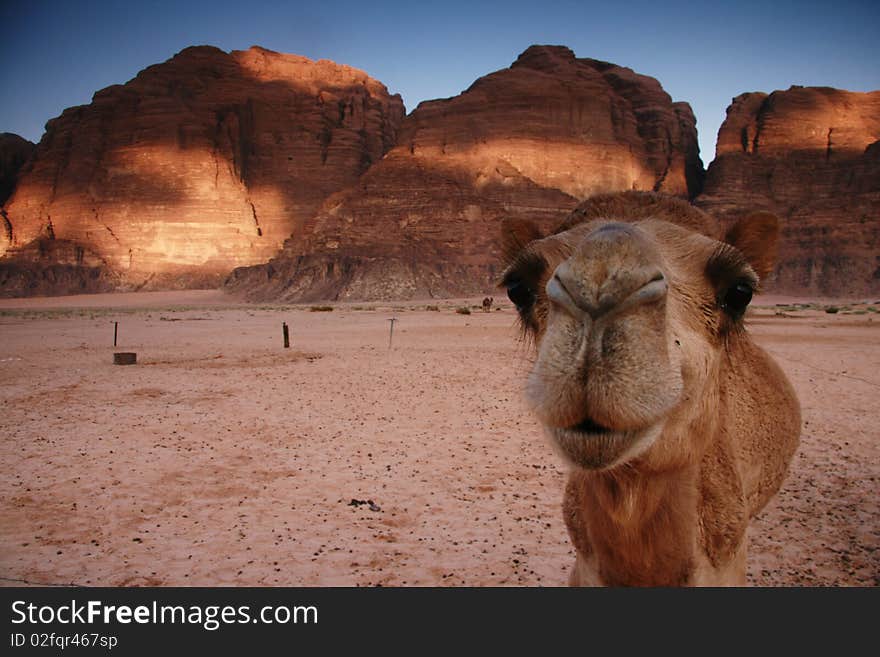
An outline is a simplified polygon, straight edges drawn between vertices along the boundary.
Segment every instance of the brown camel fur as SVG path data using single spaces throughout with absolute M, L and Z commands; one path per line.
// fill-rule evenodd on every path
M 767 212 L 749 215 L 722 235 L 713 219 L 685 202 L 651 193 L 627 192 L 596 197 L 583 203 L 556 232 L 544 238 L 530 222 L 505 222 L 503 235 L 506 270 L 502 282 L 518 309 L 525 332 L 534 340 L 538 352 L 526 384 L 526 397 L 559 452 L 571 465 L 562 511 L 578 557 L 569 582 L 574 585 L 745 585 L 747 525 L 779 489 L 798 444 L 801 424 L 799 403 L 782 370 L 750 338 L 742 318 L 759 280 L 773 269 L 779 221 Z

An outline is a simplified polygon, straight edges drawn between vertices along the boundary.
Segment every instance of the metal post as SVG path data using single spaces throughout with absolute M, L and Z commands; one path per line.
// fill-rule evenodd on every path
M 289 334 L 288 325 L 284 321 L 282 325 L 283 329 L 283 344 L 284 348 L 289 348 L 290 344 L 289 343 Z
M 118 321 L 114 322 L 114 339 L 113 346 L 116 347 L 117 345 L 118 325 Z
M 393 334 L 393 330 L 394 324 L 397 320 L 396 318 L 392 318 L 388 320 L 391 324 L 390 323 L 390 328 L 389 343 L 388 348 L 390 351 L 392 344 Z

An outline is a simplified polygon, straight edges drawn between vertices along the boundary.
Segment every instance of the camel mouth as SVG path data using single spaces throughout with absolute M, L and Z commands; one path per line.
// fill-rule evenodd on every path
M 589 470 L 607 470 L 640 456 L 660 437 L 666 421 L 659 421 L 637 429 L 625 430 L 615 430 L 599 424 L 588 418 L 575 425 L 565 428 L 556 428 L 546 427 L 558 451 L 573 465 Z
M 599 424 L 588 417 L 580 422 L 566 429 L 568 431 L 590 435 L 605 435 L 614 433 L 614 430 Z

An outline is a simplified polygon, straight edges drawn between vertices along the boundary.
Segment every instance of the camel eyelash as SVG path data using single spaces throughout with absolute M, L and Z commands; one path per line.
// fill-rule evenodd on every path
M 723 290 L 738 282 L 747 283 L 755 293 L 759 289 L 759 280 L 743 254 L 738 249 L 722 243 L 708 259 L 705 269 L 706 276 L 716 290 Z

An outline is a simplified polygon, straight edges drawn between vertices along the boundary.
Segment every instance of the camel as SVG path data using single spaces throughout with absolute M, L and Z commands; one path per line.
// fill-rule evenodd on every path
M 570 465 L 563 503 L 564 520 L 577 557 L 569 579 L 570 585 L 663 586 L 745 585 L 747 525 L 779 489 L 798 445 L 801 425 L 800 407 L 792 387 L 777 364 L 751 340 L 742 319 L 760 280 L 772 270 L 779 230 L 777 217 L 763 211 L 745 217 L 722 234 L 712 217 L 683 201 L 652 193 L 626 192 L 589 198 L 554 232 L 544 237 L 535 224 L 524 220 L 503 222 L 504 286 L 517 309 L 525 335 L 533 340 L 537 352 L 525 385 L 525 397 L 558 452 Z

